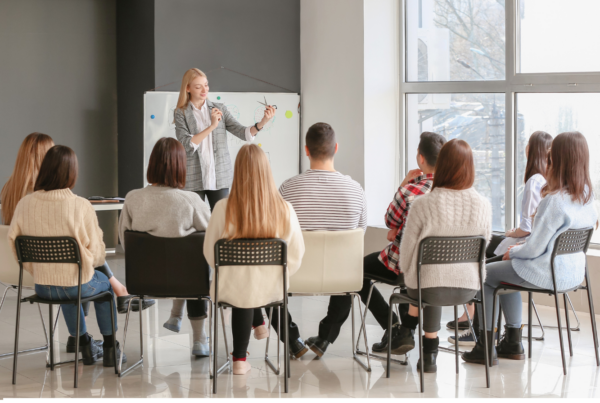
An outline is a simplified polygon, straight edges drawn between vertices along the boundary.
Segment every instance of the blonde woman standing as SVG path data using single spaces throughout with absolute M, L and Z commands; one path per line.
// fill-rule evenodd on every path
M 275 108 L 267 105 L 263 119 L 253 126 L 247 127 L 242 125 L 232 116 L 224 105 L 220 103 L 214 103 L 208 100 L 209 86 L 207 76 L 200 70 L 196 68 L 191 68 L 183 76 L 178 102 L 174 114 L 174 120 L 176 127 L 176 137 L 184 146 L 187 158 L 187 170 L 185 190 L 196 192 L 203 201 L 208 197 L 208 202 L 212 210 L 219 199 L 227 197 L 232 180 L 233 174 L 231 160 L 227 144 L 227 131 L 244 141 L 252 141 L 254 137 L 275 115 Z
M 216 204 L 207 229 L 204 244 L 204 254 L 209 265 L 215 267 L 214 246 L 219 239 L 256 239 L 281 238 L 287 243 L 287 259 L 288 277 L 292 275 L 299 269 L 305 248 L 299 221 L 291 204 L 285 201 L 277 190 L 266 154 L 256 145 L 251 144 L 241 147 L 236 159 L 234 176 L 230 196 Z M 261 310 L 256 308 L 280 300 L 282 295 L 281 278 L 274 273 L 272 266 L 224 266 L 219 274 L 219 301 L 227 302 L 237 307 L 232 309 L 233 359 L 233 375 L 243 375 L 250 371 L 251 365 L 245 360 L 252 328 L 265 327 Z M 249 295 L 247 290 L 264 290 L 260 293 L 254 292 Z M 214 296 L 214 287 L 210 293 Z

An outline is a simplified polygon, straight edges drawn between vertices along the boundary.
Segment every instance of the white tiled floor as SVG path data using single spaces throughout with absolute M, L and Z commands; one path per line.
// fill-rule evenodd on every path
M 220 375 L 216 397 L 372 397 L 596 397 L 600 397 L 600 371 L 595 362 L 589 314 L 579 313 L 581 332 L 573 332 L 574 356 L 569 358 L 566 343 L 568 375 L 563 377 L 557 330 L 547 328 L 545 341 L 533 341 L 533 359 L 522 361 L 501 360 L 500 365 L 491 369 L 491 389 L 485 387 L 484 367 L 460 362 L 460 375 L 455 375 L 454 354 L 440 352 L 438 358 L 438 373 L 425 375 L 425 394 L 418 392 L 419 379 L 416 367 L 418 349 L 411 353 L 408 367 L 393 363 L 391 377 L 387 380 L 383 361 L 371 360 L 372 372 L 367 373 L 352 359 L 350 319 L 345 325 L 337 342 L 331 345 L 322 359 L 317 359 L 311 351 L 300 359 L 291 362 L 290 394 L 284 394 L 282 376 L 277 376 L 267 367 L 263 358 L 265 342 L 252 339 L 249 347 L 252 370 L 248 376 L 233 376 L 227 371 Z M 209 397 L 214 396 L 208 373 L 208 360 L 191 357 L 191 327 L 185 318 L 181 333 L 176 334 L 161 327 L 170 313 L 171 301 L 159 300 L 155 306 L 144 312 L 144 365 L 121 379 L 115 376 L 114 370 L 102 367 L 101 363 L 91 366 L 79 365 L 80 382 L 78 390 L 73 388 L 73 365 L 67 365 L 51 371 L 45 368 L 46 352 L 37 352 L 20 355 L 16 386 L 12 384 L 12 357 L 0 358 L 0 397 Z M 327 309 L 327 297 L 290 298 L 290 312 L 299 325 L 304 338 L 317 334 L 318 324 Z M 22 326 L 20 334 L 20 348 L 25 350 L 45 343 L 37 307 L 25 303 L 22 307 Z M 0 315 L 0 353 L 13 351 L 16 295 L 10 292 Z M 130 321 L 126 351 L 131 363 L 136 361 L 140 342 L 139 319 L 135 314 Z M 71 355 L 65 353 L 66 327 L 61 317 L 56 337 L 57 359 L 70 359 Z M 369 344 L 380 340 L 383 332 L 371 316 L 368 321 Z M 554 308 L 538 307 L 545 325 L 556 324 Z M 119 278 L 123 278 L 122 255 L 109 258 L 109 264 Z M 89 331 L 100 338 L 92 309 L 88 322 Z M 446 340 L 451 333 L 444 328 L 439 335 L 443 345 L 449 345 Z M 119 315 L 119 340 L 123 340 L 124 315 Z M 444 311 L 443 323 L 452 319 L 452 308 Z M 219 354 L 220 363 L 225 357 L 223 341 L 221 336 Z M 271 342 L 270 356 L 275 357 L 275 345 Z M 392 289 L 382 288 L 384 295 L 388 296 Z M 47 321 L 47 307 L 42 310 Z M 540 334 L 539 328 L 534 328 L 534 334 Z

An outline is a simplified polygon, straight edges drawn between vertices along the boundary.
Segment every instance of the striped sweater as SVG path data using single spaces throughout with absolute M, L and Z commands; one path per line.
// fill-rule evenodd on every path
M 349 176 L 336 172 L 309 169 L 305 172 L 286 180 L 281 186 L 279 190 L 284 199 L 292 205 L 297 215 L 301 227 L 303 231 L 332 230 L 337 231 L 361 228 L 366 231 L 367 223 L 367 212 L 366 199 L 362 187 Z

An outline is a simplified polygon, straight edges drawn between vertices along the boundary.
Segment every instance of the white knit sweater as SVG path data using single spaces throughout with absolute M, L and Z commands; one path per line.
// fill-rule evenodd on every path
M 425 238 L 436 236 L 442 237 L 463 236 L 483 236 L 489 241 L 491 234 L 491 207 L 489 201 L 482 196 L 473 188 L 462 190 L 454 190 L 443 188 L 436 188 L 428 194 L 418 198 L 412 203 L 400 248 L 400 266 L 404 274 L 405 282 L 408 288 L 417 289 L 417 262 L 420 241 Z M 464 263 L 462 264 L 432 265 L 422 265 L 421 270 L 421 288 L 442 287 L 462 288 L 479 290 L 479 265 L 475 263 Z
M 9 230 L 8 239 L 16 260 L 16 252 L 14 244 L 16 237 L 22 235 L 44 237 L 53 237 L 66 236 L 75 238 L 79 245 L 82 262 L 82 284 L 89 282 L 94 274 L 94 268 L 102 265 L 105 260 L 105 246 L 103 240 L 103 233 L 99 226 L 97 216 L 90 202 L 72 193 L 70 188 L 50 191 L 38 191 L 24 197 L 17 205 Z M 37 263 L 26 263 L 23 268 L 31 273 L 36 284 L 62 286 L 78 286 L 78 268 L 77 264 Z

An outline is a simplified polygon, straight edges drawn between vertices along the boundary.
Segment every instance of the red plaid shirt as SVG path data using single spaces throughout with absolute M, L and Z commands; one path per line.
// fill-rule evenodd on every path
M 384 249 L 379 256 L 379 260 L 390 270 L 399 275 L 401 271 L 398 266 L 399 260 L 399 250 L 406 221 L 407 216 L 411 205 L 415 198 L 429 193 L 433 184 L 433 174 L 426 174 L 410 180 L 405 187 L 400 187 L 396 193 L 386 212 L 385 219 L 386 226 L 391 229 L 396 229 L 397 231 L 395 240 Z

